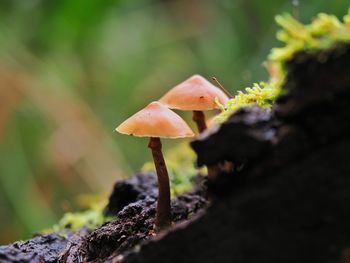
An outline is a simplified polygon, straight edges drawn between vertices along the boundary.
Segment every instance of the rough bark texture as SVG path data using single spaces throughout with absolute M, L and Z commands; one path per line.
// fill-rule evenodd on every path
M 55 234 L 49 234 L 47 235 L 41 235 L 27 241 L 19 241 L 12 244 L 8 246 L 0 246 L 0 262 L 57 262 L 57 257 L 58 253 L 64 249 L 67 243 L 66 239 Z
M 187 262 L 284 263 L 306 262 L 349 263 L 350 259 L 350 99 L 350 49 L 344 45 L 330 51 L 314 55 L 300 54 L 287 65 L 289 71 L 284 89 L 288 93 L 280 98 L 271 111 L 254 107 L 241 110 L 229 118 L 225 123 L 202 134 L 200 138 L 192 142 L 200 165 L 212 165 L 229 160 L 235 164 L 233 173 L 222 173 L 214 180 L 209 182 L 208 189 L 211 193 L 212 204 L 205 212 L 200 209 L 206 206 L 203 190 L 183 195 L 172 201 L 172 220 L 184 222 L 176 225 L 172 231 L 156 238 L 152 238 L 156 196 L 156 179 L 154 174 L 140 174 L 116 185 L 106 212 L 119 216 L 117 220 L 108 223 L 91 232 L 79 232 L 69 236 L 68 241 L 55 235 L 40 236 L 28 241 L 0 247 L 0 262 L 62 262 L 113 262 L 136 263 L 156 262 L 169 263 Z
M 138 189 L 137 199 L 133 202 L 127 204 L 119 211 L 109 205 L 110 211 L 118 211 L 114 214 L 118 219 L 107 223 L 98 228 L 85 238 L 85 242 L 81 243 L 77 253 L 84 261 L 95 262 L 104 262 L 112 258 L 120 258 L 132 248 L 146 240 L 154 237 L 154 228 L 156 208 L 157 192 L 157 176 L 153 173 L 140 173 L 123 183 L 119 183 L 119 187 L 129 184 L 132 192 Z M 199 188 L 190 193 L 183 194 L 173 199 L 171 203 L 172 219 L 173 222 L 180 222 L 186 220 L 194 214 L 198 212 L 207 205 L 207 201 L 203 196 L 204 194 L 201 188 L 201 180 L 198 181 Z M 115 200 L 117 197 L 113 192 L 109 200 Z M 123 195 L 128 196 L 127 191 Z M 116 186 L 114 190 L 119 189 Z M 119 197 L 124 199 L 124 196 Z
M 139 173 L 126 180 L 115 184 L 114 188 L 105 211 L 107 215 L 117 217 L 94 230 L 88 230 L 84 228 L 72 233 L 67 230 L 67 237 L 62 237 L 55 234 L 41 235 L 25 242 L 17 242 L 11 245 L 5 246 L 0 246 L 0 262 L 62 262 L 103 262 L 122 258 L 130 249 L 146 240 L 154 237 L 154 233 L 153 228 L 155 216 L 155 209 L 157 197 L 157 176 L 153 173 Z M 196 182 L 197 188 L 191 192 L 180 195 L 173 199 L 171 203 L 172 220 L 177 223 L 187 220 L 205 208 L 207 203 L 203 189 L 203 178 L 201 175 Z

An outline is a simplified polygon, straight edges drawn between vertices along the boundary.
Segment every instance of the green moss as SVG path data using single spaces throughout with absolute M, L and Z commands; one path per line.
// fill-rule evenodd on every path
M 237 95 L 233 99 L 229 100 L 226 106 L 218 116 L 216 116 L 214 120 L 219 123 L 224 121 L 234 112 L 241 108 L 254 105 L 257 105 L 264 108 L 269 108 L 273 103 L 277 97 L 279 93 L 280 89 L 280 84 L 277 82 L 262 82 L 258 84 L 256 83 L 250 88 L 246 88 L 244 92 L 239 91 Z
M 309 52 L 315 52 L 328 49 L 332 47 L 337 43 L 346 42 L 350 42 L 350 8 L 348 14 L 344 17 L 343 22 L 333 15 L 330 15 L 323 13 L 318 14 L 310 24 L 305 25 L 299 22 L 290 15 L 288 14 L 280 15 L 276 17 L 276 22 L 283 28 L 277 34 L 277 38 L 281 41 L 285 43 L 285 46 L 280 48 L 273 48 L 269 56 L 270 60 L 283 63 L 288 60 L 289 60 L 297 53 L 302 51 Z
M 65 213 L 58 223 L 54 225 L 51 229 L 44 230 L 43 232 L 54 232 L 59 234 L 64 235 L 67 229 L 75 231 L 83 227 L 86 227 L 90 229 L 94 229 L 106 222 L 111 220 L 111 217 L 104 217 L 103 210 L 106 205 L 107 200 L 103 200 L 105 201 L 101 201 L 91 204 L 89 209 L 85 211 L 72 213 L 72 212 Z
M 255 84 L 250 88 L 246 88 L 244 92 L 239 91 L 237 95 L 229 101 L 225 108 L 221 106 L 222 112 L 214 120 L 219 123 L 225 121 L 229 116 L 240 108 L 255 105 L 262 107 L 271 107 L 274 102 L 281 92 L 286 73 L 284 69 L 285 63 L 293 58 L 299 52 L 314 53 L 332 48 L 339 43 L 346 43 L 350 42 L 350 7 L 342 22 L 333 15 L 321 13 L 316 16 L 310 24 L 303 25 L 289 14 L 285 14 L 276 16 L 276 23 L 281 26 L 281 30 L 277 32 L 277 39 L 284 43 L 284 46 L 279 48 L 272 48 L 266 63 L 270 76 L 268 81 Z

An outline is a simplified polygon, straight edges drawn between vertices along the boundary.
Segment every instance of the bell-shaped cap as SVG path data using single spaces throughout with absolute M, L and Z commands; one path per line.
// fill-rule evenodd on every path
M 220 89 L 212 84 L 206 79 L 199 75 L 194 75 L 189 78 L 183 82 L 173 88 L 164 95 L 159 101 L 168 107 L 172 109 L 187 110 L 193 110 L 202 111 L 209 110 L 218 109 L 219 107 L 215 101 L 216 97 L 222 105 L 226 105 L 229 99 L 227 95 Z
M 141 137 L 149 137 L 172 138 L 178 138 L 191 137 L 195 135 L 191 129 L 181 117 L 158 101 L 156 101 L 151 103 L 143 109 L 138 112 L 119 125 L 116 129 L 119 133 Z

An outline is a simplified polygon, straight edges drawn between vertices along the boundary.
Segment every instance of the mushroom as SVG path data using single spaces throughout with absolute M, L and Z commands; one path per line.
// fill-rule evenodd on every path
M 200 75 L 194 75 L 189 78 L 183 82 L 173 88 L 164 95 L 159 101 L 168 107 L 172 109 L 189 110 L 193 111 L 193 119 L 196 123 L 199 131 L 200 132 L 204 131 L 207 127 L 205 121 L 205 116 L 203 111 L 217 109 L 220 107 L 217 105 L 216 100 L 225 106 L 229 99 L 227 95 L 220 89 L 212 84 Z
M 227 104 L 229 97 L 219 88 L 215 86 L 203 77 L 199 75 L 194 75 L 176 86 L 166 93 L 159 101 L 171 109 L 188 110 L 193 110 L 193 121 L 195 122 L 200 133 L 207 129 L 205 118 L 203 111 L 208 110 L 218 109 L 219 107 L 216 100 L 223 105 Z M 212 165 L 208 166 L 208 177 L 210 180 L 214 179 L 221 170 L 220 165 Z
M 140 137 L 151 137 L 148 146 L 151 149 L 156 170 L 158 179 L 158 196 L 155 226 L 155 230 L 159 231 L 171 226 L 170 188 L 169 183 L 169 179 L 167 170 L 163 155 L 161 150 L 162 146 L 160 138 L 181 138 L 194 136 L 193 132 L 180 116 L 175 113 L 159 102 L 156 101 L 151 103 L 143 109 L 138 112 L 119 125 L 116 129 L 119 133 Z

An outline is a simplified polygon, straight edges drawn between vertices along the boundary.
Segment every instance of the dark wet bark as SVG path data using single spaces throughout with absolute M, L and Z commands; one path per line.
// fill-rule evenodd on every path
M 67 243 L 66 239 L 56 234 L 48 234 L 46 235 L 41 235 L 27 241 L 19 241 L 7 246 L 0 246 L 0 262 L 57 262 L 58 255 L 65 247 Z
M 0 246 L 0 262 L 95 262 L 103 262 L 122 257 L 136 245 L 154 237 L 153 227 L 155 222 L 156 202 L 158 193 L 157 184 L 157 176 L 153 173 L 139 173 L 126 180 L 115 184 L 114 188 L 109 200 L 109 203 L 105 210 L 106 214 L 113 217 L 111 221 L 94 230 L 81 229 L 73 233 L 67 231 L 67 235 L 62 237 L 55 234 L 41 235 L 25 242 L 17 242 L 11 245 L 5 246 Z M 206 207 L 207 203 L 203 189 L 203 176 L 197 177 L 195 183 L 198 187 L 191 192 L 180 195 L 173 199 L 171 203 L 171 219 L 174 223 L 185 221 L 192 217 Z

